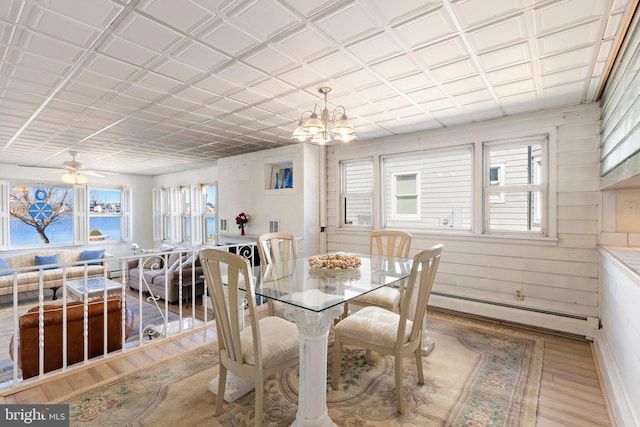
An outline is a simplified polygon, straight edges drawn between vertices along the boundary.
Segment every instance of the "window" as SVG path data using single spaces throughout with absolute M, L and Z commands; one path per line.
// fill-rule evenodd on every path
M 188 186 L 186 187 L 180 187 L 181 200 L 182 212 L 182 218 L 181 223 L 182 233 L 181 242 L 189 243 L 191 239 L 191 226 L 190 219 L 191 221 L 190 198 L 190 191 Z
M 171 192 L 169 188 L 162 188 L 162 196 L 163 218 L 163 225 L 162 240 L 171 240 L 172 233 L 171 228 L 172 219 L 171 200 Z
M 161 240 L 185 243 L 192 245 L 200 245 L 204 243 L 215 243 L 216 225 L 215 209 L 216 185 L 192 184 L 183 186 L 158 189 L 153 189 L 153 230 L 154 240 Z
M 216 185 L 203 185 L 203 190 L 205 202 L 204 225 L 204 230 L 205 242 L 208 244 L 215 244 L 216 226 Z
M 341 225 L 365 226 L 371 226 L 372 221 L 373 171 L 373 163 L 372 159 L 365 159 L 363 160 L 353 160 L 341 162 L 342 180 L 343 185 L 341 198 L 343 217 L 342 215 Z
M 484 224 L 485 232 L 509 232 L 544 233 L 542 215 L 546 210 L 545 202 L 547 193 L 545 160 L 547 156 L 547 138 L 539 137 L 505 142 L 485 143 L 485 184 L 484 189 L 485 211 Z M 502 165 L 500 169 L 501 176 L 497 183 L 493 181 L 491 174 L 496 164 Z
M 472 146 L 466 145 L 462 147 L 438 149 L 387 156 L 383 158 L 383 176 L 385 227 L 393 227 L 429 229 L 471 229 L 472 219 Z
M 471 141 L 445 147 L 380 156 L 380 167 L 373 168 L 378 158 L 340 161 L 341 175 L 342 225 L 368 225 L 371 218 L 378 217 L 371 191 L 380 183 L 381 227 L 444 232 L 466 231 L 478 234 L 509 235 L 515 238 L 529 238 L 533 236 L 556 237 L 555 213 L 555 181 L 549 170 L 548 159 L 555 157 L 556 130 L 552 128 L 538 135 L 522 137 L 518 136 L 498 141 Z
M 0 181 L 0 195 L 5 195 L 0 202 L 0 217 L 9 219 L 0 222 L 0 247 L 4 249 L 31 247 L 52 244 L 85 245 L 91 242 L 103 240 L 129 240 L 131 224 L 130 217 L 130 191 L 127 187 L 113 188 L 91 188 L 85 185 L 68 186 L 24 183 L 10 183 L 6 181 Z
M 121 240 L 122 218 L 122 191 L 119 189 L 103 189 L 91 188 L 89 202 L 89 237 L 90 241 L 112 240 Z
M 9 194 L 9 246 L 13 248 L 17 247 L 34 246 L 49 244 L 73 244 L 73 192 L 71 187 L 53 186 L 44 186 L 12 185 Z

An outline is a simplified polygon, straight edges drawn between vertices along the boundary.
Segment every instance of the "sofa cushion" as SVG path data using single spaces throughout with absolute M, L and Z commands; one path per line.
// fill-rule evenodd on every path
M 12 274 L 10 266 L 5 259 L 0 257 L 0 276 L 12 275 L 10 274 Z M 2 271 L 2 270 L 8 270 L 3 272 Z
M 101 249 L 91 250 L 85 249 L 82 253 L 80 260 L 82 261 L 93 260 L 98 260 L 102 259 L 105 253 L 105 249 Z M 96 262 L 88 263 L 88 265 L 99 265 L 102 263 L 99 261 Z
M 148 284 L 152 283 L 155 278 L 161 276 L 165 275 L 164 269 L 157 269 L 153 270 L 147 269 L 143 269 L 143 275 L 144 279 Z M 138 289 L 138 285 L 140 277 L 140 268 L 134 268 L 129 270 L 129 285 L 133 287 L 134 289 Z
M 59 254 L 54 254 L 52 255 L 35 255 L 35 265 L 39 265 L 58 264 L 59 262 Z M 58 267 L 54 265 L 53 266 L 43 269 L 45 270 L 54 269 Z

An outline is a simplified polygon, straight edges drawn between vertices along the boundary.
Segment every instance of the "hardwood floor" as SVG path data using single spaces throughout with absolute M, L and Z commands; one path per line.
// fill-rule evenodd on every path
M 538 405 L 537 427 L 587 427 L 592 426 L 596 427 L 615 426 L 610 417 L 607 403 L 600 386 L 599 376 L 594 362 L 592 344 L 586 341 L 539 331 L 528 331 L 543 337 L 545 345 L 543 367 Z M 215 328 L 209 327 L 200 329 L 189 335 L 164 342 L 146 346 L 143 350 L 126 353 L 115 359 L 92 364 L 84 368 L 58 376 L 36 385 L 10 390 L 0 396 L 0 403 L 48 403 L 65 395 L 135 369 L 141 368 L 160 360 L 177 354 L 206 343 L 213 343 L 216 338 Z M 487 322 L 481 319 L 474 319 L 479 323 Z

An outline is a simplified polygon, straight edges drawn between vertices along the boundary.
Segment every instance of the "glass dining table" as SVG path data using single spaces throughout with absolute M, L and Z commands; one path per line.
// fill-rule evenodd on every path
M 412 259 L 402 258 L 392 258 L 359 254 L 347 254 L 359 257 L 361 262 L 360 268 L 352 270 L 333 270 L 315 269 L 309 265 L 309 258 L 302 258 L 287 264 L 274 264 L 254 270 L 256 281 L 255 296 L 261 296 L 284 303 L 284 317 L 294 322 L 297 326 L 300 339 L 300 366 L 298 400 L 298 411 L 293 426 L 334 426 L 327 409 L 327 350 L 329 331 L 335 319 L 342 315 L 344 303 L 381 287 L 389 285 L 408 276 L 411 271 Z
M 413 260 L 409 258 L 388 257 L 364 254 L 346 253 L 360 258 L 361 264 L 359 268 L 351 270 L 328 270 L 311 268 L 309 261 L 309 257 L 283 263 L 270 264 L 253 268 L 256 300 L 262 297 L 283 303 L 284 317 L 296 324 L 299 332 L 300 348 L 298 410 L 292 426 L 324 427 L 336 425 L 329 416 L 326 402 L 327 384 L 327 355 L 329 331 L 334 321 L 342 315 L 344 303 L 381 287 L 390 285 L 409 276 Z M 225 392 L 225 400 L 232 401 L 254 388 L 252 384 L 238 384 L 243 381 L 236 378 L 229 391 L 236 396 L 228 397 Z M 209 389 L 215 392 L 217 388 L 217 377 L 209 383 Z M 227 377 L 227 389 L 231 380 Z

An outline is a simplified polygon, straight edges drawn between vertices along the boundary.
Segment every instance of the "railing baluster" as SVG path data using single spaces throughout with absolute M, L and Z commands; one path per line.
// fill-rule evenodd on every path
M 107 288 L 111 275 L 104 261 L 105 268 L 97 277 L 105 286 L 99 291 L 94 290 L 91 279 L 95 280 L 89 261 L 60 263 L 55 267 L 62 268 L 62 278 L 57 280 L 55 287 L 62 283 L 62 301 L 54 301 L 55 305 L 62 306 L 62 366 L 60 371 L 68 371 L 93 362 L 90 358 L 89 311 L 91 298 L 97 296 L 102 297 L 103 321 L 103 355 L 95 360 L 107 359 L 122 352 L 128 352 L 144 346 L 153 340 L 170 338 L 190 331 L 203 325 L 209 325 L 215 321 L 208 303 L 209 297 L 206 282 L 202 286 L 202 311 L 196 303 L 202 274 L 196 271 L 197 259 L 201 248 L 177 248 L 172 252 L 147 252 L 132 256 L 112 257 L 109 262 L 113 264 L 114 271 L 119 273 L 121 286 L 118 290 Z M 24 309 L 19 308 L 20 302 L 19 273 L 38 272 L 37 301 L 37 337 L 38 355 L 36 376 L 25 380 L 20 379 L 18 338 L 14 338 L 14 346 L 12 352 L 14 363 L 11 378 L 3 378 L 0 384 L 0 391 L 6 388 L 13 388 L 24 382 L 44 380 L 58 372 L 45 372 L 45 331 L 49 326 L 45 324 L 45 294 L 52 286 L 45 277 L 48 271 L 41 266 L 13 268 L 13 282 L 12 325 L 0 325 L 0 327 L 12 327 L 13 338 L 20 335 L 20 314 Z M 77 337 L 83 344 L 83 359 L 81 363 L 70 365 L 68 350 L 69 334 L 68 303 L 74 295 L 65 283 L 75 279 L 83 281 L 78 290 L 77 299 L 82 298 L 82 337 Z M 151 329 L 149 316 L 144 313 L 147 302 L 143 300 L 145 290 L 154 296 L 153 288 L 147 282 L 144 271 L 162 269 L 165 275 L 163 305 L 151 297 L 149 301 L 162 319 L 162 323 L 156 322 Z M 123 302 L 120 314 L 120 324 L 122 351 L 109 352 L 109 329 L 108 299 L 110 294 L 119 294 Z M 182 261 L 176 269 L 178 273 L 178 307 L 171 312 L 167 296 L 176 284 L 171 281 L 167 263 L 172 253 L 177 253 Z M 249 259 L 252 266 L 258 265 L 256 243 L 244 243 L 215 247 L 220 250 L 233 251 Z M 128 297 L 129 273 L 127 261 L 137 259 L 140 270 L 137 280 L 138 289 L 137 300 Z M 127 308 L 135 310 L 134 301 L 138 304 L 134 320 L 139 330 L 137 341 L 126 341 Z M 184 286 L 190 276 L 191 281 L 188 287 Z M 198 313 L 203 315 L 200 321 Z M 191 307 L 186 307 L 191 301 Z

